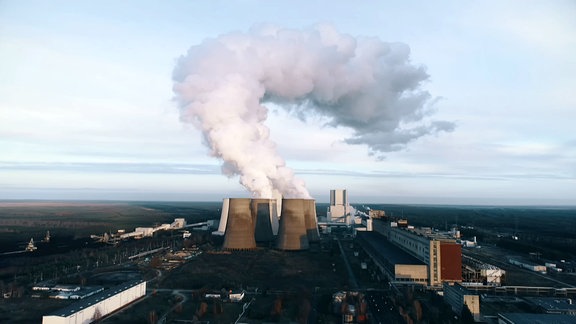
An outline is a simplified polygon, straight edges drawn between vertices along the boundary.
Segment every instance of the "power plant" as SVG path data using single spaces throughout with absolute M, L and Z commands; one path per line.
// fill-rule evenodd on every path
M 304 199 L 283 199 L 282 204 L 282 209 L 280 221 L 280 226 L 278 236 L 276 242 L 276 248 L 280 250 L 304 250 L 309 248 L 309 243 L 306 226 L 304 207 Z
M 320 238 L 318 228 L 315 200 L 311 199 L 307 199 L 303 201 L 304 205 L 304 211 L 306 231 L 309 242 L 315 242 L 320 241 Z
M 228 204 L 227 218 L 225 236 L 223 247 L 224 249 L 237 250 L 247 250 L 256 248 L 255 231 L 255 222 L 252 216 L 251 208 L 251 199 L 245 198 L 230 198 Z
M 252 199 L 250 207 L 251 207 L 252 217 L 255 223 L 255 240 L 258 242 L 268 242 L 273 240 L 278 233 L 278 228 L 279 224 L 278 219 L 278 214 L 276 200 L 272 199 Z
M 223 200 L 221 217 L 218 231 L 213 234 L 224 235 L 223 249 L 234 250 L 246 250 L 256 248 L 256 242 L 275 242 L 275 247 L 280 250 L 288 250 L 293 251 L 309 249 L 309 242 L 315 242 L 320 240 L 318 229 L 315 200 L 311 199 L 283 199 L 279 201 L 271 199 L 227 198 Z M 280 205 L 280 213 L 278 206 Z

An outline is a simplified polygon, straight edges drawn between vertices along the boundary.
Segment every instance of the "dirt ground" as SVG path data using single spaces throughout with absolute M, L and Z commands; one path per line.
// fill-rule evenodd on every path
M 169 276 L 162 280 L 159 288 L 186 289 L 202 289 L 241 288 L 256 287 L 261 291 L 266 290 L 297 291 L 302 288 L 325 287 L 345 287 L 347 283 L 347 276 L 340 253 L 303 251 L 295 252 L 286 252 L 263 248 L 252 251 L 233 252 L 229 254 L 215 254 L 205 253 L 181 267 L 171 272 Z

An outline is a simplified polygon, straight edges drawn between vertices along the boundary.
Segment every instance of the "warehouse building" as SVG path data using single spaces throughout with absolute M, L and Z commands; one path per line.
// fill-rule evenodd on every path
M 462 260 L 461 245 L 451 238 L 433 231 L 429 228 L 415 228 L 411 226 L 403 227 L 398 226 L 396 222 L 387 222 L 374 227 L 374 229 L 385 235 L 389 241 L 423 262 L 428 266 L 428 272 L 429 286 L 441 287 L 443 282 L 462 282 Z
M 428 281 L 428 268 L 426 264 L 389 242 L 385 237 L 378 233 L 372 232 L 358 232 L 357 239 L 361 244 L 366 252 L 372 259 L 381 272 L 386 275 L 391 283 L 398 284 L 417 284 L 426 285 Z
M 44 316 L 43 316 L 42 324 L 85 324 L 93 322 L 129 304 L 146 295 L 146 281 L 140 280 L 125 283 L 104 291 L 96 295 L 91 296 L 69 306 Z
M 573 324 L 576 322 L 576 318 L 574 316 L 558 314 L 545 314 L 523 313 L 502 313 L 498 315 L 498 324 L 514 324 L 537 323 L 543 323 L 566 324 Z

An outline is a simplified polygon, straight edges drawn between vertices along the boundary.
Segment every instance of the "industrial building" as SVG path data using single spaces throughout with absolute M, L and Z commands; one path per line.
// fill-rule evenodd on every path
M 508 260 L 510 264 L 516 265 L 522 268 L 530 270 L 536 272 L 545 273 L 547 272 L 547 268 L 545 265 L 541 265 L 528 261 L 520 259 L 512 259 L 512 258 Z
M 467 307 L 473 316 L 475 321 L 480 321 L 480 296 L 476 293 L 470 291 L 464 287 L 457 283 L 449 284 L 451 283 L 443 283 L 443 291 L 444 301 L 451 306 L 452 310 L 457 314 L 461 314 L 465 306 Z
M 498 316 L 498 324 L 511 324 L 540 323 L 569 324 L 573 324 L 576 323 L 576 317 L 568 315 L 552 314 L 545 314 L 523 313 L 499 313 Z
M 462 282 L 462 260 L 461 245 L 451 238 L 443 234 L 437 233 L 428 228 L 399 227 L 392 222 L 385 222 L 383 225 L 375 226 L 375 230 L 379 231 L 387 237 L 389 241 L 423 262 L 428 266 L 428 282 L 430 286 L 441 286 L 443 282 Z M 376 222 L 382 223 L 380 220 Z
M 304 250 L 309 248 L 309 243 L 319 240 L 315 201 L 311 199 L 282 199 L 280 204 L 274 199 L 226 198 L 223 202 L 220 223 L 218 230 L 212 234 L 224 235 L 224 241 L 223 248 L 230 250 L 247 250 L 256 248 L 256 242 L 275 242 L 275 247 L 280 250 Z M 282 206 L 278 214 L 278 205 Z
M 501 286 L 503 276 L 505 275 L 505 271 L 493 265 L 485 263 L 471 257 L 462 255 L 462 269 L 463 281 L 467 283 L 474 284 L 479 284 L 491 286 Z
M 524 297 L 533 307 L 536 311 L 549 314 L 562 314 L 576 316 L 576 304 L 571 298 L 547 297 Z M 576 317 L 574 319 L 576 323 Z
M 397 246 L 391 243 L 381 234 L 374 232 L 358 232 L 356 238 L 381 272 L 386 275 L 391 283 L 396 284 L 414 284 L 427 285 L 428 281 L 428 267 L 425 263 L 401 249 Z
M 116 233 L 111 234 L 105 233 L 102 235 L 91 235 L 91 238 L 104 243 L 116 243 L 122 240 L 133 238 L 138 239 L 146 237 L 152 237 L 156 232 L 160 231 L 181 229 L 187 227 L 201 225 L 206 223 L 194 224 L 187 226 L 185 218 L 177 218 L 170 224 L 165 223 L 155 227 L 138 227 L 132 232 L 125 232 L 125 230 L 121 229 Z
M 146 281 L 138 280 L 126 283 L 104 291 L 98 294 L 89 297 L 43 317 L 42 324 L 84 324 L 90 323 L 119 309 L 146 295 Z
M 343 189 L 335 189 L 330 191 L 330 205 L 327 211 L 327 222 L 337 222 L 351 224 L 351 214 L 353 209 L 350 205 L 348 199 L 347 190 Z

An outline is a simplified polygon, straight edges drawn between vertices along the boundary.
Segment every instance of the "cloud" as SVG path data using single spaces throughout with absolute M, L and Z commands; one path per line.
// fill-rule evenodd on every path
M 194 125 L 203 132 L 204 143 L 211 148 L 211 155 L 223 160 L 223 172 L 230 176 L 239 174 L 241 183 L 257 197 L 272 197 L 276 191 L 287 197 L 310 197 L 303 183 L 295 177 L 276 150 L 276 144 L 270 140 L 270 129 L 264 125 L 268 115 L 267 102 L 277 103 L 303 120 L 313 114 L 325 117 L 326 125 L 351 129 L 353 136 L 344 139 L 345 143 L 367 145 L 372 154 L 401 150 L 410 142 L 422 136 L 455 129 L 453 123 L 445 121 L 424 122 L 424 118 L 433 113 L 431 95 L 420 87 L 428 78 L 424 67 L 410 64 L 410 47 L 401 43 L 387 43 L 375 38 L 356 38 L 339 32 L 329 25 L 321 25 L 300 31 L 266 25 L 255 28 L 248 33 L 230 33 L 206 41 L 189 49 L 188 53 L 180 58 L 173 74 L 174 88 L 181 111 L 181 120 Z
M 203 164 L 181 164 L 151 163 L 26 163 L 0 162 L 0 167 L 4 170 L 45 171 L 58 171 L 90 173 L 139 173 L 170 174 L 220 174 L 219 167 L 215 165 Z

